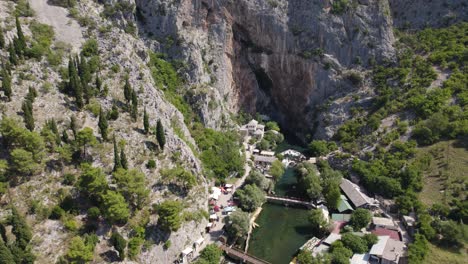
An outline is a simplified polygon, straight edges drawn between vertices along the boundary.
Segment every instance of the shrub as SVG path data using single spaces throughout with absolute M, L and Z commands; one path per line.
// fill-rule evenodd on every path
M 152 159 L 148 161 L 146 166 L 148 169 L 152 169 L 156 168 L 156 164 L 155 160 Z
M 86 57 L 89 57 L 94 56 L 99 54 L 98 45 L 98 43 L 96 39 L 88 39 L 83 45 L 81 53 Z
M 332 6 L 331 13 L 337 15 L 343 14 L 347 10 L 349 2 L 348 0 L 334 0 L 332 4 Z
M 64 176 L 64 178 L 62 182 L 64 185 L 68 185 L 71 186 L 75 183 L 76 179 L 75 175 L 70 173 L 66 173 Z

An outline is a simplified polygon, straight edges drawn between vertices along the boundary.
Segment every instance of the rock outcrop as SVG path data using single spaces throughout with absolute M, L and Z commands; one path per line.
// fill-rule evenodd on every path
M 160 0 L 136 0 L 137 12 L 143 29 L 160 41 L 174 40 L 174 45 L 162 48 L 177 58 L 183 58 L 189 61 L 188 81 L 197 86 L 191 92 L 192 97 L 201 94 L 201 99 L 205 99 L 198 110 L 206 125 L 216 128 L 223 124 L 222 117 L 225 110 L 232 112 L 242 110 L 252 113 L 259 112 L 270 116 L 281 123 L 286 130 L 300 136 L 304 136 L 312 130 L 316 114 L 316 107 L 331 96 L 335 96 L 341 92 L 359 89 L 348 82 L 343 73 L 350 68 L 366 67 L 370 61 L 393 58 L 394 52 L 392 45 L 394 41 L 389 6 L 387 1 L 359 1 L 342 14 L 332 14 L 330 1 L 267 1 L 263 0 L 219 1 L 194 0 L 168 3 Z M 206 101 L 216 102 L 216 106 Z

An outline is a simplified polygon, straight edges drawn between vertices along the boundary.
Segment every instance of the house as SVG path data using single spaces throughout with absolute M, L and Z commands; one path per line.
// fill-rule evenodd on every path
M 316 157 L 313 157 L 309 158 L 306 162 L 313 164 L 316 164 L 317 162 L 317 158 Z
M 193 248 L 191 247 L 187 247 L 182 251 L 180 256 L 181 258 L 181 262 L 184 263 L 189 263 L 191 258 L 193 257 Z
M 273 156 L 273 157 L 258 155 L 253 155 L 255 164 L 257 164 L 263 166 L 268 166 L 272 164 L 277 158 Z
M 350 262 L 350 264 L 369 264 L 370 254 L 366 253 L 367 254 L 354 254 L 351 259 Z
M 388 218 L 380 217 L 372 217 L 372 224 L 374 228 L 381 228 L 394 229 L 396 228 L 395 224 L 392 219 Z
M 411 236 L 414 235 L 415 229 L 415 225 L 416 221 L 414 217 L 415 216 L 409 215 L 411 216 L 404 216 L 406 215 L 402 216 L 402 222 L 403 224 L 406 228 L 408 232 Z
M 262 150 L 260 153 L 261 156 L 271 157 L 275 156 L 275 152 L 273 151 L 268 151 Z
M 264 130 L 265 126 L 258 123 L 259 122 L 255 120 L 251 120 L 250 122 L 240 128 L 240 132 L 244 137 L 248 136 L 252 136 L 258 139 L 262 139 L 264 135 Z
M 336 241 L 341 239 L 341 235 L 339 234 L 334 233 L 330 233 L 330 234 L 326 239 L 322 241 L 323 244 L 328 245 L 330 246 L 332 243 Z
M 342 191 L 355 208 L 368 208 L 377 207 L 378 205 L 378 201 L 374 199 L 369 197 L 360 191 L 360 187 L 357 185 L 348 180 L 343 178 L 340 184 L 340 187 Z
M 378 239 L 379 239 L 377 243 L 373 245 L 369 253 L 370 255 L 370 262 L 374 263 L 376 262 L 382 264 L 399 264 L 401 259 L 402 260 L 405 258 L 407 249 L 405 243 L 393 239 L 388 236 L 379 236 Z
M 389 229 L 385 228 L 376 228 L 370 232 L 374 234 L 377 236 L 388 236 L 393 239 L 396 240 L 401 241 L 401 237 L 400 233 L 396 230 Z

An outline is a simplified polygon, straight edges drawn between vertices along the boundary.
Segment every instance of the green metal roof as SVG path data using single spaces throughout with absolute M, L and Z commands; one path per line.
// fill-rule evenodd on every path
M 350 220 L 351 216 L 351 214 L 332 214 L 332 219 L 333 221 L 337 221 L 348 222 Z
M 339 201 L 337 209 L 340 213 L 348 210 L 353 210 L 353 208 L 346 199 L 340 199 L 340 201 Z

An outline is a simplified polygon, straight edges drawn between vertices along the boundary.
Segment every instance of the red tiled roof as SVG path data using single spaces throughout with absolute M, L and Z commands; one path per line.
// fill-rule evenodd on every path
M 388 236 L 393 239 L 399 241 L 401 241 L 400 235 L 398 231 L 394 230 L 392 230 L 384 228 L 377 228 L 374 230 L 370 232 L 378 236 Z

